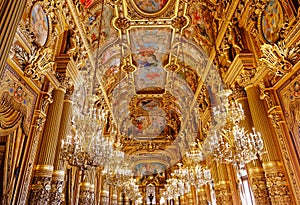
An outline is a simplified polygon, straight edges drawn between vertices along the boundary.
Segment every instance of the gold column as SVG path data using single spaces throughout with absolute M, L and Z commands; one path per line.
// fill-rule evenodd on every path
M 249 105 L 254 126 L 261 134 L 263 139 L 266 152 L 262 157 L 264 172 L 265 170 L 266 183 L 271 204 L 291 204 L 291 199 L 289 190 L 285 176 L 284 170 L 278 153 L 277 152 L 277 147 L 276 140 L 273 136 L 272 129 L 269 123 L 268 114 L 265 109 L 263 102 L 260 98 L 260 94 L 259 90 L 256 86 L 250 85 L 245 88 L 247 94 L 248 100 Z
M 109 203 L 109 186 L 105 183 L 102 184 L 101 195 L 101 200 L 100 204 L 103 205 L 108 205 Z
M 260 160 L 253 160 L 253 161 L 247 164 L 246 167 L 249 179 L 250 184 L 254 197 L 256 204 L 262 204 L 266 205 L 270 204 L 266 183 L 265 174 Z M 235 89 L 234 90 L 234 96 L 235 100 L 242 105 L 244 112 L 245 116 L 245 120 L 241 122 L 241 124 L 249 134 L 250 133 L 252 132 L 253 125 L 252 118 L 248 102 L 247 96 L 245 91 L 243 87 L 239 87 Z
M 178 197 L 174 199 L 174 205 L 179 205 L 180 204 L 179 201 L 179 197 Z
M 52 92 L 53 102 L 49 107 L 42 140 L 41 149 L 39 156 L 32 187 L 32 192 L 30 200 L 32 204 L 44 204 L 48 203 L 51 187 L 51 181 L 56 148 L 59 130 L 60 121 L 63 107 L 64 96 L 65 94 L 65 90 L 61 88 L 56 89 Z M 44 174 L 47 173 L 48 175 Z
M 16 30 L 18 26 L 24 11 L 26 4 L 27 0 L 19 0 L 15 1 L 9 0 L 1 0 L 0 17 L 0 57 L 0 72 L 1 72 L 7 59 L 14 38 L 16 33 Z
M 207 195 L 206 185 L 204 185 L 200 187 L 201 188 L 197 190 L 198 202 L 197 204 L 200 205 L 206 205 L 208 204 L 208 200 Z
M 90 186 L 90 200 L 89 205 L 95 205 L 95 186 L 96 185 L 92 184 Z
M 118 205 L 123 205 L 123 194 L 119 189 L 117 193 L 118 195 Z
M 52 178 L 52 183 L 50 197 L 50 204 L 55 205 L 61 204 L 62 198 L 62 190 L 64 186 L 64 181 L 65 167 L 64 162 L 60 159 L 61 143 L 63 139 L 66 139 L 66 135 L 70 134 L 71 129 L 72 111 L 72 107 L 73 103 L 71 100 L 72 92 L 74 91 L 67 89 L 67 91 L 65 95 L 65 99 L 64 101 L 62 114 L 60 122 L 60 127 L 58 136 L 58 140 L 57 144 L 56 149 L 54 164 L 54 170 Z M 56 173 L 59 173 L 60 177 L 56 177 Z
M 194 201 L 192 192 L 188 192 L 190 193 L 185 194 L 184 200 L 185 198 L 184 202 L 185 204 L 192 205 L 194 204 Z
M 81 182 L 80 184 L 79 201 L 79 205 L 90 205 L 91 197 L 91 195 L 90 190 L 91 186 L 89 182 Z
M 226 164 L 220 164 L 222 163 L 218 164 L 217 165 L 218 180 L 215 184 L 215 186 L 216 200 L 218 205 L 231 205 L 233 204 L 233 200 L 232 193 L 230 188 L 230 184 L 228 176 L 228 173 L 226 168 Z
M 118 197 L 117 190 L 116 190 L 112 187 L 113 188 L 112 191 L 111 205 L 118 205 Z
M 128 196 L 127 197 L 125 192 L 125 204 L 123 205 L 130 205 L 130 200 Z
M 179 197 L 180 201 L 180 205 L 185 205 L 186 204 L 185 201 L 185 195 Z

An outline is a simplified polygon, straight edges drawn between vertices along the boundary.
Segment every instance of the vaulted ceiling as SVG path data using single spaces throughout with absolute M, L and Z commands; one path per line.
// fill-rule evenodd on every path
M 180 160 L 196 138 L 203 138 L 202 129 L 203 118 L 206 124 L 210 117 L 209 105 L 213 94 L 212 90 L 221 82 L 215 69 L 209 59 L 210 52 L 214 47 L 213 14 L 215 3 L 208 1 L 167 0 L 109 0 L 105 2 L 96 1 L 87 9 L 83 7 L 77 7 L 82 19 L 86 19 L 83 23 L 96 64 L 96 72 L 99 94 L 108 101 L 111 117 L 115 123 L 114 127 L 118 132 L 118 137 L 128 158 L 136 164 L 146 161 L 158 162 L 170 167 Z

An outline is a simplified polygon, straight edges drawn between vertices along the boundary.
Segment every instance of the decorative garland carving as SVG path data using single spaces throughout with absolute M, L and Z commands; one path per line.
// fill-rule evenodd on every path
M 51 48 L 45 47 L 38 48 L 34 46 L 29 55 L 24 49 L 17 45 L 15 47 L 16 57 L 18 61 L 22 67 L 24 71 L 24 75 L 34 80 L 40 80 L 42 76 L 46 75 L 47 73 L 48 72 L 52 70 L 54 64 L 53 57 L 53 51 Z
M 64 181 L 62 180 L 52 180 L 51 190 L 50 195 L 50 200 L 52 205 L 60 205 L 62 201 L 62 197 L 63 193 L 62 195 L 64 185 Z

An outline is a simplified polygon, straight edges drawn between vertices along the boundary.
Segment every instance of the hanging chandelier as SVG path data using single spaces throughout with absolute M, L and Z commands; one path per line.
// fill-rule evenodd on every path
M 245 119 L 244 112 L 241 105 L 234 101 L 230 103 L 228 99 L 223 105 L 213 108 L 213 112 L 216 120 L 215 124 L 218 125 L 223 123 L 223 126 L 219 129 L 212 129 L 204 143 L 203 148 L 204 153 L 209 157 L 211 157 L 215 160 L 222 163 L 232 163 L 235 167 L 239 169 L 251 161 L 258 158 L 264 153 L 263 148 L 263 141 L 259 132 L 256 132 L 254 127 L 252 133 L 248 133 L 241 125 L 241 121 Z M 224 96 L 227 97 L 231 93 L 227 91 Z
M 70 166 L 76 167 L 83 171 L 91 169 L 91 168 L 103 166 L 110 159 L 114 157 L 113 153 L 113 142 L 103 135 L 103 128 L 105 116 L 105 110 L 96 110 L 93 106 L 93 102 L 92 102 L 87 112 L 79 112 L 79 110 L 75 110 L 74 116 L 75 134 L 74 136 L 70 135 L 67 136 L 66 141 L 62 140 L 61 154 L 60 155 L 62 160 L 67 161 Z
M 182 163 L 178 163 L 178 169 L 177 169 L 173 171 L 175 172 L 171 173 L 171 178 L 167 180 L 167 184 L 165 186 L 166 191 L 164 192 L 165 196 L 169 199 L 174 199 L 185 194 L 190 192 L 191 190 L 191 186 L 193 186 L 197 189 L 198 189 L 203 185 L 210 182 L 212 180 L 210 172 L 210 170 L 199 164 L 192 165 L 188 167 L 184 167 Z

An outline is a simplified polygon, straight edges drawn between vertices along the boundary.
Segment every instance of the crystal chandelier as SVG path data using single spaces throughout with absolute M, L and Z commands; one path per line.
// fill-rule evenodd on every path
M 113 157 L 113 141 L 111 141 L 106 137 L 103 136 L 103 127 L 105 115 L 105 111 L 103 110 L 97 112 L 95 108 L 93 108 L 93 104 L 92 102 L 89 109 L 86 113 L 77 111 L 74 115 L 74 119 L 73 120 L 75 124 L 76 133 L 74 136 L 68 135 L 66 141 L 62 140 L 61 159 L 67 161 L 69 165 L 74 166 L 78 168 L 83 171 L 88 170 L 95 167 L 103 166 L 106 161 Z
M 171 178 L 167 180 L 167 184 L 165 186 L 166 189 L 165 194 L 168 199 L 173 199 L 183 195 L 190 192 L 191 190 L 191 186 L 193 186 L 198 189 L 199 188 L 203 185 L 211 181 L 211 177 L 210 170 L 206 168 L 205 168 L 199 164 L 197 164 L 193 166 L 185 167 L 180 163 L 178 165 L 178 169 L 177 169 L 173 171 L 175 172 L 171 173 Z
M 132 170 L 128 168 L 128 164 L 124 161 L 124 156 L 120 155 L 120 153 L 124 153 L 123 152 L 119 152 L 119 156 L 117 153 L 113 159 L 115 160 L 111 160 L 109 165 L 104 167 L 102 171 L 102 176 L 104 177 L 104 181 L 109 185 L 110 185 L 119 191 L 126 193 L 126 197 L 127 195 L 132 201 L 139 202 L 141 201 L 141 195 L 139 191 L 139 188 L 136 182 L 136 179 L 133 178 L 133 174 Z
M 256 159 L 263 154 L 263 141 L 260 133 L 256 132 L 254 128 L 252 133 L 247 133 L 244 128 L 240 126 L 241 121 L 245 119 L 244 112 L 241 105 L 234 101 L 230 104 L 228 100 L 223 104 L 225 105 L 213 108 L 213 112 L 216 121 L 216 125 L 224 124 L 220 129 L 212 129 L 204 143 L 203 148 L 204 153 L 208 156 L 212 157 L 213 159 L 222 163 L 232 163 L 235 167 L 239 169 L 252 160 Z M 228 92 L 223 93 L 227 98 L 230 92 L 226 91 Z

